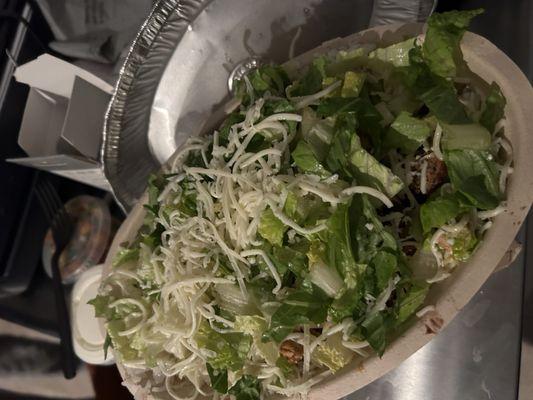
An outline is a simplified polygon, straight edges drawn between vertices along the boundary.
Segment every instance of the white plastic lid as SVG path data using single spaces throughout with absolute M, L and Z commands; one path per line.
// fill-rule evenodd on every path
M 79 278 L 73 288 L 71 300 L 71 323 L 73 344 L 76 355 L 82 360 L 89 364 L 102 365 L 109 365 L 114 363 L 114 358 L 111 350 L 107 353 L 107 359 L 104 359 L 104 352 L 103 347 L 105 339 L 105 332 L 101 321 L 95 317 L 94 307 L 87 303 L 97 295 L 103 270 L 103 265 L 98 265 L 84 272 Z

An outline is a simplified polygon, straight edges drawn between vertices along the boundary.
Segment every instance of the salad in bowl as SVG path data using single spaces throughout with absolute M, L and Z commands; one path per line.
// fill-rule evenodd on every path
M 213 398 L 258 399 L 276 395 L 303 396 L 320 381 L 371 356 L 382 356 L 390 343 L 416 318 L 432 310 L 424 301 L 431 285 L 447 278 L 476 252 L 494 217 L 504 211 L 507 176 L 513 172 L 513 149 L 504 135 L 505 98 L 496 82 L 486 83 L 473 78 L 461 54 L 460 41 L 470 21 L 480 10 L 432 15 L 425 34 L 385 47 L 362 46 L 317 57 L 302 71 L 271 64 L 261 66 L 237 83 L 238 106 L 212 134 L 189 139 L 158 174 L 150 178 L 144 209 L 144 221 L 135 238 L 120 248 L 93 304 L 98 317 L 104 318 L 107 332 L 106 347 L 112 347 L 120 364 L 126 369 L 138 398 Z

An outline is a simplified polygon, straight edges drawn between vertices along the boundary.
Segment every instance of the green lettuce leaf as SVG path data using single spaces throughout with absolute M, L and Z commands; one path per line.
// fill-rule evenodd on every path
M 350 163 L 357 169 L 354 173 L 357 182 L 364 185 L 370 186 L 385 193 L 389 197 L 393 197 L 401 191 L 404 185 L 402 180 L 397 176 L 386 166 L 382 164 L 367 151 L 362 148 L 360 148 L 353 151 L 350 158 Z
M 196 334 L 195 339 L 199 347 L 205 348 L 214 352 L 216 355 L 208 359 L 209 364 L 216 370 L 221 370 L 228 369 L 233 371 L 237 371 L 241 369 L 250 349 L 252 340 L 251 336 L 244 334 L 235 332 L 222 334 L 212 329 L 207 323 L 203 323 Z
M 120 320 L 110 320 L 107 325 L 107 332 L 110 338 L 115 354 L 118 354 L 121 360 L 124 361 L 136 360 L 144 358 L 141 352 L 131 346 L 131 340 L 127 337 L 117 334 L 125 329 L 124 321 Z
M 411 116 L 408 112 L 402 111 L 396 118 L 388 130 L 384 140 L 384 145 L 389 148 L 398 148 L 407 153 L 411 153 L 418 149 L 431 134 L 431 130 L 428 124 L 423 120 Z
M 364 289 L 359 282 L 355 282 L 359 285 L 348 289 L 343 292 L 340 297 L 334 300 L 331 305 L 328 313 L 334 322 L 338 323 L 342 322 L 345 318 L 351 317 L 356 320 L 359 316 L 365 312 L 367 306 L 364 300 Z M 362 264 L 358 264 L 359 270 L 357 274 L 358 277 L 363 277 L 365 272 L 366 265 Z
M 271 209 L 268 208 L 263 211 L 260 218 L 260 222 L 258 228 L 258 232 L 263 238 L 267 240 L 273 245 L 281 246 L 283 241 L 284 234 L 288 227 L 280 220 L 276 217 Z
M 291 271 L 296 276 L 303 277 L 307 270 L 307 259 L 306 254 L 287 246 L 278 247 L 276 246 L 272 249 L 271 258 L 276 268 L 282 277 L 287 271 Z
M 450 194 L 446 194 L 429 199 L 426 203 L 422 204 L 420 208 L 420 221 L 425 234 L 429 233 L 434 228 L 438 228 L 444 225 L 452 219 L 457 217 L 461 214 L 470 210 L 472 207 L 466 204 L 465 200 L 457 193 Z
M 433 73 L 423 59 L 420 47 L 414 47 L 410 52 L 410 65 L 401 70 L 404 77 L 404 81 L 407 86 L 419 100 L 426 104 L 429 109 L 440 121 L 451 124 L 465 124 L 471 122 L 468 117 L 464 107 L 458 99 L 453 83 L 444 78 Z
M 342 345 L 342 333 L 338 333 L 327 338 L 326 341 L 318 345 L 312 354 L 312 360 L 327 367 L 331 372 L 336 372 L 348 364 L 353 357 L 354 353 Z
M 357 267 L 352 250 L 350 227 L 348 212 L 350 207 L 350 203 L 338 204 L 336 210 L 327 221 L 328 231 L 328 240 L 327 247 L 328 265 L 336 268 L 340 275 L 345 278 L 356 273 Z
M 238 97 L 241 97 L 243 105 L 250 105 L 255 98 L 263 96 L 267 91 L 274 95 L 285 95 L 285 89 L 290 82 L 287 74 L 281 66 L 272 64 L 267 64 L 256 69 L 249 74 L 248 77 L 254 93 L 249 93 L 244 81 L 239 81 L 236 92 Z
M 383 61 L 390 63 L 396 67 L 409 66 L 409 51 L 413 48 L 415 40 L 414 37 L 406 40 L 392 45 L 384 48 L 378 48 L 369 53 L 369 58 L 376 58 Z
M 296 370 L 295 365 L 291 364 L 285 357 L 281 356 L 277 360 L 275 365 L 280 369 L 285 377 L 288 378 L 294 377 Z
M 310 173 L 318 175 L 322 177 L 326 177 L 331 175 L 319 161 L 316 156 L 313 150 L 309 144 L 302 140 L 301 139 L 291 154 L 295 164 L 301 171 Z
M 104 353 L 104 360 L 108 360 L 107 359 L 109 348 L 113 348 L 113 345 L 111 337 L 108 332 L 107 334 L 106 332 L 106 336 L 105 338 L 103 347 Z
M 341 90 L 341 97 L 358 97 L 363 87 L 366 78 L 366 74 L 362 72 L 347 71 L 344 76 L 343 84 Z
M 441 144 L 442 149 L 447 150 L 454 150 L 458 149 L 462 150 L 466 149 L 479 150 L 487 150 L 491 147 L 492 138 L 491 133 L 483 126 L 476 123 L 456 125 L 453 125 L 442 123 L 443 134 Z
M 325 58 L 316 58 L 313 62 L 304 76 L 299 81 L 295 82 L 289 90 L 291 96 L 304 96 L 313 94 L 322 90 L 324 77 L 326 79 L 325 66 L 326 62 Z
M 429 289 L 429 285 L 424 282 L 412 282 L 408 290 L 401 292 L 401 290 L 397 307 L 398 310 L 397 315 L 397 323 L 402 323 L 405 321 L 417 311 L 424 302 L 427 295 Z
M 346 289 L 339 297 L 334 300 L 329 309 L 329 315 L 337 323 L 350 316 L 355 320 L 365 316 L 367 305 L 364 299 L 365 294 L 378 295 L 381 290 L 377 288 L 384 288 L 392 276 L 399 268 L 399 263 L 397 259 L 397 245 L 393 236 L 385 230 L 372 205 L 366 195 L 354 195 L 349 211 L 349 222 L 351 243 L 354 265 L 349 258 L 350 268 L 344 276 Z
M 114 269 L 126 263 L 138 260 L 139 256 L 139 248 L 134 248 L 130 249 L 126 248 L 120 248 L 113 259 L 112 266 Z
M 427 22 L 427 30 L 423 46 L 423 50 L 424 58 L 432 72 L 442 77 L 455 77 L 457 71 L 456 60 L 462 60 L 462 56 L 460 50 L 460 42 L 472 18 L 482 13 L 482 9 L 462 11 L 453 11 L 442 13 L 433 13 Z
M 326 157 L 333 134 L 334 122 L 332 118 L 322 119 L 317 117 L 315 112 L 311 108 L 307 107 L 302 112 L 301 132 L 303 138 L 311 147 L 318 160 L 322 162 Z
M 398 262 L 397 261 L 397 256 L 390 251 L 380 250 L 376 254 L 372 259 L 370 263 L 372 268 L 375 272 L 376 280 L 376 286 L 377 292 L 382 292 L 387 286 L 390 280 L 393 276 L 397 269 Z
M 230 114 L 229 114 L 222 124 L 219 130 L 219 140 L 221 145 L 225 145 L 228 139 L 231 127 L 236 124 L 244 121 L 245 117 L 243 114 L 238 111 L 236 111 Z
M 256 377 L 249 375 L 243 375 L 235 384 L 235 385 L 230 388 L 229 393 L 235 396 L 235 400 L 259 400 L 261 395 L 261 386 L 260 381 Z
M 320 117 L 329 117 L 346 113 L 354 113 L 358 123 L 358 130 L 361 135 L 365 135 L 371 142 L 377 153 L 380 149 L 383 129 L 381 125 L 383 118 L 379 111 L 377 110 L 368 97 L 369 96 L 362 96 L 358 97 L 334 97 L 323 99 L 318 106 L 316 114 Z
M 100 295 L 100 294 L 86 303 L 93 306 L 95 311 L 95 317 L 100 318 L 104 318 L 108 321 L 119 318 L 118 314 L 114 308 L 109 307 L 109 304 L 114 301 L 110 296 L 106 295 Z
M 362 323 L 362 331 L 364 339 L 365 339 L 376 353 L 381 357 L 386 349 L 388 332 L 390 328 L 390 324 L 388 316 L 384 310 L 367 316 L 365 320 Z
M 257 315 L 237 315 L 235 318 L 235 324 L 234 329 L 235 331 L 244 333 L 252 336 L 254 345 L 257 349 L 259 353 L 269 364 L 274 365 L 279 355 L 278 348 L 273 342 L 263 343 L 261 340 L 263 332 L 267 329 L 267 323 L 265 319 Z
M 349 113 L 345 113 L 338 116 L 334 128 L 334 133 L 325 162 L 329 170 L 334 173 L 338 173 L 344 180 L 351 180 L 353 174 L 350 159 L 351 152 L 356 148 L 360 148 L 360 142 L 355 132 L 356 131 L 357 123 L 355 113 L 351 112 Z
M 392 235 L 384 229 L 383 225 L 379 219 L 376 212 L 367 195 L 362 195 L 358 194 L 353 196 L 350 212 L 350 225 L 352 228 L 352 234 L 353 250 L 356 262 L 362 264 L 368 264 L 376 254 L 379 249 L 389 249 L 393 252 L 397 250 L 397 246 L 396 241 Z M 369 223 L 372 229 L 367 228 Z
M 290 218 L 300 224 L 307 226 L 314 225 L 318 219 L 323 219 L 330 215 L 328 210 L 329 205 L 321 200 L 319 197 L 313 195 L 297 196 L 294 192 L 289 191 L 285 202 L 283 212 Z
M 288 191 L 284 206 L 283 211 L 288 217 L 297 222 L 301 222 L 301 217 L 299 210 L 299 197 L 292 191 Z
M 324 291 L 329 297 L 334 298 L 338 297 L 344 289 L 344 285 L 343 280 L 340 275 L 335 266 L 330 266 L 321 260 L 319 261 L 309 263 L 309 273 L 306 278 L 312 283 Z
M 322 323 L 326 320 L 328 308 L 332 300 L 320 289 L 313 285 L 310 292 L 302 289 L 297 290 L 288 295 L 280 307 L 276 310 L 272 316 L 269 330 L 263 335 L 263 342 L 273 340 L 278 343 L 282 341 L 293 329 L 297 325 L 308 324 L 312 322 L 317 324 Z
M 206 365 L 212 388 L 219 393 L 223 394 L 227 393 L 228 389 L 228 373 L 227 369 L 218 370 L 213 368 L 208 362 Z
M 504 116 L 504 111 L 506 104 L 506 100 L 502 93 L 500 88 L 497 83 L 493 82 L 490 87 L 490 89 L 484 105 L 483 111 L 479 122 L 491 133 L 493 133 L 496 125 Z
M 489 153 L 472 150 L 453 150 L 445 152 L 445 162 L 447 167 L 450 180 L 454 188 L 466 197 L 471 204 L 476 207 L 482 209 L 491 209 L 497 207 L 500 201 L 502 196 L 499 190 L 499 176 L 496 164 L 490 157 Z

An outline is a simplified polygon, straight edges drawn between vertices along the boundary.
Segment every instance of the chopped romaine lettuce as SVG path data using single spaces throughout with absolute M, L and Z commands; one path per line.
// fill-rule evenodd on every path
M 497 207 L 501 199 L 501 195 L 498 184 L 499 180 L 499 176 L 496 165 L 489 153 L 480 151 L 470 150 L 453 150 L 445 152 L 445 160 L 452 185 L 469 200 L 472 205 L 481 209 L 491 209 Z
M 229 393 L 235 397 L 235 400 L 259 400 L 261 397 L 261 385 L 258 378 L 250 375 L 244 375 L 229 389 Z
M 117 251 L 112 263 L 113 268 L 116 268 L 120 266 L 129 262 L 135 262 L 139 257 L 139 248 L 122 248 Z
M 462 198 L 459 193 L 452 193 L 434 197 L 430 199 L 420 207 L 420 219 L 424 233 L 428 233 L 434 228 L 438 228 L 444 225 L 461 214 L 470 210 L 472 207 L 467 204 L 466 199 Z
M 288 227 L 274 215 L 273 211 L 269 208 L 266 208 L 261 215 L 258 232 L 263 238 L 267 240 L 273 245 L 281 246 L 282 244 L 284 234 Z
M 397 176 L 387 167 L 375 159 L 369 152 L 362 148 L 360 148 L 352 152 L 350 160 L 352 164 L 357 170 L 356 179 L 362 183 L 375 188 L 383 192 L 389 197 L 393 197 L 401 191 L 404 185 L 401 179 Z
M 312 64 L 303 78 L 296 82 L 289 88 L 289 92 L 292 97 L 310 95 L 315 93 L 321 90 L 322 88 L 323 79 L 326 78 L 325 67 L 326 62 L 325 58 L 317 58 Z
M 285 95 L 285 90 L 290 81 L 286 72 L 280 65 L 268 64 L 260 67 L 252 71 L 248 79 L 251 87 L 249 87 L 243 79 L 236 82 L 236 96 L 241 98 L 242 103 L 245 105 L 250 105 L 254 100 L 268 92 L 274 95 Z
M 341 90 L 341 97 L 358 97 L 361 91 L 366 78 L 366 74 L 361 72 L 347 71 L 344 76 L 343 84 Z
M 309 264 L 309 280 L 325 292 L 329 297 L 334 298 L 340 295 L 344 287 L 343 281 L 336 269 L 325 264 L 321 259 L 315 262 Z
M 397 270 L 397 255 L 396 255 L 389 251 L 381 250 L 376 253 L 372 259 L 370 264 L 375 272 L 376 280 L 376 288 L 378 292 L 383 291 L 387 286 L 389 281 L 390 281 Z
M 385 310 L 368 315 L 361 325 L 364 339 L 365 339 L 376 353 L 381 357 L 385 350 L 387 343 L 387 337 L 390 324 L 390 319 Z
M 306 324 L 313 322 L 317 324 L 324 322 L 326 320 L 327 312 L 331 299 L 319 288 L 312 284 L 311 291 L 303 290 L 297 290 L 288 295 L 279 308 L 273 314 L 271 319 L 270 328 L 263 334 L 263 341 L 273 340 L 279 343 L 290 333 L 295 326 Z
M 495 127 L 498 122 L 504 117 L 504 111 L 506 103 L 506 100 L 502 93 L 500 88 L 497 83 L 493 82 L 490 87 L 489 92 L 485 100 L 484 108 L 479 121 L 490 133 L 494 133 Z
M 424 302 L 429 288 L 428 284 L 424 282 L 411 282 L 407 288 L 397 290 L 399 293 L 397 317 L 397 323 L 403 323 L 417 311 Z
M 292 153 L 292 157 L 296 166 L 304 172 L 315 174 L 324 177 L 331 175 L 318 160 L 310 145 L 303 141 L 299 141 L 296 147 Z
M 98 295 L 94 298 L 87 302 L 94 307 L 95 313 L 95 317 L 100 318 L 106 318 L 106 320 L 116 319 L 115 309 L 109 307 L 109 305 L 112 301 L 109 295 Z
M 439 120 L 446 123 L 455 124 L 463 124 L 472 122 L 468 118 L 464 108 L 457 96 L 453 83 L 442 77 L 433 73 L 423 59 L 420 47 L 414 47 L 410 52 L 410 65 L 407 67 L 403 67 L 404 80 L 406 84 L 417 98 L 422 101 Z
M 206 365 L 207 370 L 210 380 L 212 388 L 219 393 L 223 394 L 227 393 L 228 389 L 228 373 L 227 369 L 218 370 L 213 368 L 208 362 Z
M 265 332 L 268 326 L 267 321 L 263 318 L 257 315 L 252 315 L 248 316 L 242 315 L 237 315 L 235 318 L 235 323 L 234 330 L 249 335 L 253 338 L 253 344 L 257 349 L 262 357 L 271 365 L 275 365 L 279 355 L 277 346 L 272 342 L 263 343 L 261 340 L 263 332 Z
M 412 153 L 424 143 L 431 134 L 431 130 L 428 124 L 423 120 L 411 116 L 408 112 L 402 111 L 396 118 L 387 132 L 384 142 L 384 146 L 391 148 L 398 148 L 402 150 L 406 153 Z
M 221 370 L 226 369 L 233 371 L 237 371 L 241 369 L 250 349 L 252 339 L 250 335 L 235 332 L 229 333 L 220 333 L 214 330 L 206 323 L 202 323 L 195 336 L 195 340 L 199 347 L 212 351 L 215 355 L 208 359 L 209 364 L 215 369 Z
M 360 147 L 360 141 L 355 132 L 357 124 L 354 113 L 346 113 L 338 116 L 334 128 L 334 135 L 325 161 L 328 168 L 331 172 L 339 174 L 343 179 L 349 180 L 353 176 L 350 163 L 350 156 L 353 149 Z
M 287 271 L 291 271 L 294 275 L 303 277 L 307 271 L 307 261 L 305 253 L 292 248 L 288 246 L 278 247 L 278 246 L 273 247 L 271 256 L 273 262 L 282 277 Z
M 318 160 L 323 161 L 327 154 L 328 148 L 331 143 L 333 134 L 334 121 L 332 118 L 322 119 L 318 118 L 315 112 L 310 108 L 306 108 L 303 112 L 301 130 L 303 138 L 311 147 Z
M 459 11 L 452 11 L 444 13 L 435 13 L 429 18 L 427 23 L 428 27 L 425 37 L 423 48 L 424 58 L 432 72 L 443 77 L 455 77 L 457 72 L 456 59 L 462 60 L 462 56 L 460 53 L 460 42 L 472 18 L 482 13 L 482 8 L 477 10 Z
M 218 301 L 219 306 L 223 309 L 236 314 L 243 314 L 245 315 L 254 313 L 255 309 L 251 302 L 250 298 L 243 295 L 243 294 L 237 285 L 229 283 L 227 284 L 223 284 L 217 285 L 214 291 L 214 294 Z
M 441 144 L 442 149 L 447 150 L 462 150 L 466 149 L 479 150 L 488 150 L 492 141 L 492 137 L 489 131 L 483 126 L 477 123 L 454 125 L 442 123 L 443 134 Z
M 327 252 L 328 262 L 329 265 L 336 268 L 343 278 L 353 274 L 357 269 L 356 262 L 352 251 L 352 247 L 349 218 L 348 213 L 351 204 L 340 204 L 327 222 L 328 230 Z
M 369 58 L 376 58 L 381 60 L 392 64 L 397 67 L 408 66 L 409 64 L 409 52 L 414 46 L 415 39 L 411 38 L 402 42 L 396 43 L 387 47 L 383 48 L 378 48 L 369 53 Z
M 329 336 L 324 343 L 318 345 L 312 354 L 312 359 L 318 363 L 324 365 L 332 372 L 336 372 L 348 364 L 354 356 L 354 353 L 342 345 L 342 332 L 334 335 Z

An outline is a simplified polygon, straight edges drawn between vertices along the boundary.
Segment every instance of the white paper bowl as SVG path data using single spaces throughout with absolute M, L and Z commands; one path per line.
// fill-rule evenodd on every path
M 400 336 L 389 345 L 381 359 L 374 356 L 356 365 L 352 363 L 311 390 L 309 399 L 318 400 L 339 398 L 349 394 L 387 373 L 432 339 L 436 333 L 449 323 L 474 295 L 491 274 L 510 246 L 529 210 L 533 196 L 533 136 L 529 133 L 533 122 L 533 90 L 529 82 L 517 66 L 501 51 L 488 40 L 474 33 L 466 33 L 461 44 L 465 59 L 472 71 L 488 83 L 495 81 L 499 84 L 507 100 L 505 134 L 510 141 L 514 150 L 514 173 L 509 177 L 507 189 L 507 212 L 496 217 L 493 225 L 486 235 L 480 248 L 467 263 L 458 267 L 450 278 L 432 286 L 426 302 L 435 306 L 435 311 L 417 320 Z M 422 24 L 410 24 L 401 26 L 394 25 L 376 27 L 348 37 L 331 41 L 288 62 L 288 67 L 297 69 L 309 64 L 314 57 L 367 43 L 387 45 L 422 33 Z M 120 243 L 133 239 L 142 222 L 144 211 L 140 203 L 132 211 L 117 233 L 108 256 L 108 266 Z

